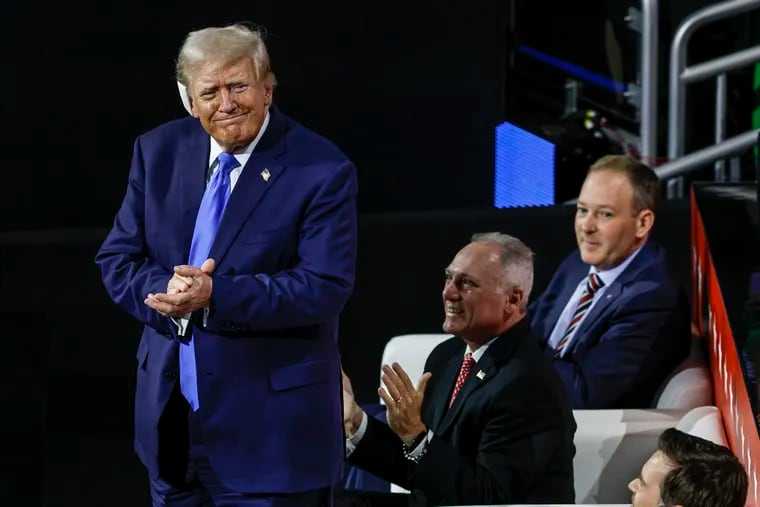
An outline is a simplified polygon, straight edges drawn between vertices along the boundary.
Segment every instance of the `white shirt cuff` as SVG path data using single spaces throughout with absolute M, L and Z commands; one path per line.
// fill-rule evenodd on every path
M 426 438 L 421 441 L 416 448 L 409 452 L 409 456 L 413 458 L 418 459 L 422 456 L 426 447 L 431 439 L 433 435 L 432 430 L 428 430 L 428 434 L 427 434 Z
M 346 438 L 346 457 L 349 457 L 353 452 L 363 437 L 366 431 L 368 424 L 368 417 L 366 413 L 367 412 L 363 412 L 361 422 L 356 432 L 350 438 Z
M 189 321 L 190 313 L 187 316 L 179 318 L 171 317 L 172 322 L 178 327 L 178 336 L 185 336 L 187 332 Z

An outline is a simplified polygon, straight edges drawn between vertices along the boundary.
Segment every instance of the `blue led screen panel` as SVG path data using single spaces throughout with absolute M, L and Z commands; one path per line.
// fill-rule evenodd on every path
M 555 145 L 508 122 L 504 122 L 496 127 L 495 144 L 495 163 L 494 206 L 498 208 L 526 206 L 553 205 L 555 195 Z

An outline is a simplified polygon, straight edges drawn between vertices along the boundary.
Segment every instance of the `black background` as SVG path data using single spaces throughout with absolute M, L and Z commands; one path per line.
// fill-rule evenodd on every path
M 494 127 L 509 115 L 538 113 L 539 104 L 515 84 L 520 81 L 507 64 L 509 14 L 507 1 L 484 0 L 476 3 L 417 1 L 395 5 L 376 2 L 294 2 L 267 0 L 252 2 L 96 2 L 92 0 L 47 4 L 8 0 L 0 16 L 0 149 L 3 155 L 0 191 L 0 301 L 5 332 L 0 405 L 17 418 L 1 417 L 6 452 L 0 458 L 0 505 L 37 505 L 44 494 L 48 505 L 146 505 L 147 479 L 131 450 L 134 356 L 140 327 L 108 300 L 92 259 L 123 197 L 134 138 L 143 131 L 186 114 L 177 96 L 173 59 L 188 30 L 249 20 L 266 27 L 268 47 L 279 83 L 274 100 L 285 113 L 336 142 L 356 164 L 359 177 L 360 240 L 356 291 L 341 319 L 341 352 L 362 400 L 375 401 L 381 346 L 394 334 L 440 330 L 440 283 L 444 266 L 473 231 L 498 229 L 519 236 L 537 251 L 536 294 L 547 282 L 555 266 L 573 244 L 569 208 L 491 210 Z M 579 46 L 595 42 L 600 17 L 618 15 L 601 9 L 562 9 L 568 24 L 588 22 L 587 28 L 564 30 L 560 41 L 551 30 L 559 20 L 550 2 L 524 2 L 553 23 L 530 25 L 535 35 L 543 30 L 554 44 L 577 46 L 579 60 L 599 57 L 598 46 L 591 51 Z M 658 229 L 686 281 L 688 277 L 688 202 L 671 202 L 658 218 Z M 710 117 L 695 109 L 693 127 L 709 139 L 712 135 Z M 421 212 L 467 208 L 469 213 Z M 554 104 L 541 114 L 561 114 Z
M 394 7 L 384 4 L 343 1 L 298 3 L 274 1 L 202 3 L 137 1 L 53 3 L 43 8 L 35 2 L 7 3 L 0 23 L 0 62 L 3 72 L 0 106 L 6 134 L 0 137 L 5 158 L 5 182 L 0 187 L 0 201 L 7 212 L 0 214 L 0 230 L 109 226 L 124 192 L 133 141 L 138 134 L 167 120 L 186 114 L 179 101 L 174 78 L 174 59 L 186 32 L 207 26 L 247 20 L 266 28 L 268 47 L 278 82 L 274 100 L 286 114 L 335 141 L 357 165 L 360 185 L 359 207 L 362 212 L 487 206 L 492 202 L 493 128 L 503 118 L 503 66 L 506 23 L 504 2 L 480 1 L 477 9 L 450 8 L 440 2 L 410 2 Z

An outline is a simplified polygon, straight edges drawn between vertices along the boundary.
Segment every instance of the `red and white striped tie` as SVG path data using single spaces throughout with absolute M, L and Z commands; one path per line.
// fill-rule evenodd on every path
M 588 278 L 586 286 L 567 329 L 555 348 L 554 357 L 560 357 L 563 351 L 574 331 L 582 320 L 591 305 L 595 294 L 598 289 L 604 286 L 604 282 L 598 276 L 596 273 L 591 273 Z

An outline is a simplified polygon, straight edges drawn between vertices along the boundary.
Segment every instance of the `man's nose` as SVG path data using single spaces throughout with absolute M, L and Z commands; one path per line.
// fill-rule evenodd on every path
M 629 482 L 628 487 L 628 488 L 632 493 L 636 493 L 638 489 L 638 478 L 635 479 Z
M 585 231 L 591 231 L 595 229 L 595 221 L 590 215 L 587 216 L 580 219 L 581 223 L 581 229 Z
M 234 109 L 235 105 L 232 94 L 229 90 L 222 88 L 220 94 L 220 109 L 227 110 Z
M 452 282 L 446 282 L 443 289 L 442 294 L 443 298 L 447 300 L 455 299 L 457 295 L 456 285 Z

